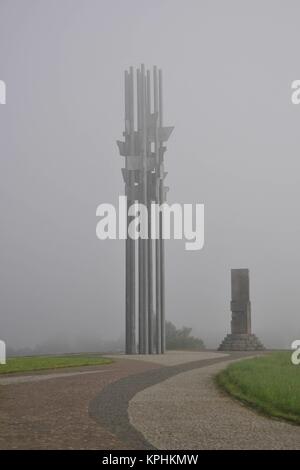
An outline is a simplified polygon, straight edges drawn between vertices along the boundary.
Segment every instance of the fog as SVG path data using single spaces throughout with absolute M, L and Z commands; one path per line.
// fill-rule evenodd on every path
M 121 169 L 124 163 L 119 155 L 116 140 L 122 138 L 124 123 L 123 72 L 131 65 L 160 66 L 164 74 L 164 121 L 176 128 L 167 144 L 166 163 L 169 203 L 205 203 L 205 243 L 202 251 L 185 251 L 185 240 L 166 242 L 166 317 L 178 326 L 187 325 L 210 347 L 217 347 L 230 328 L 230 268 L 249 268 L 253 331 L 269 347 L 289 347 L 293 340 L 300 338 L 299 311 L 299 286 L 300 106 L 291 104 L 291 82 L 300 78 L 300 63 L 296 53 L 300 38 L 299 20 L 300 6 L 298 1 L 252 0 L 243 1 L 181 0 L 0 0 L 0 77 L 7 85 L 7 105 L 0 105 L 0 209 L 1 213 L 0 288 L 0 337 L 12 348 L 25 348 L 56 341 L 67 351 L 85 342 L 100 350 L 124 337 L 124 241 L 101 241 L 96 238 L 96 207 L 103 202 L 117 204 L 119 195 L 124 193 Z

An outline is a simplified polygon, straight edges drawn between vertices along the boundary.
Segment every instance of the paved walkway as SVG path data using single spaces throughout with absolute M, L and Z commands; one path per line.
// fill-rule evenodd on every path
M 119 371 L 115 368 L 102 368 L 104 369 L 83 370 L 75 372 L 64 372 L 54 373 L 56 372 L 48 373 L 47 372 L 31 375 L 5 376 L 0 377 L 0 386 L 5 385 L 18 384 L 23 383 L 45 381 L 43 380 L 60 379 L 66 377 L 68 378 L 76 376 L 80 376 L 88 374 L 95 374 L 110 373 L 114 371 Z
M 249 356 L 254 353 L 237 353 L 223 354 L 207 351 L 198 353 L 169 353 L 164 356 L 142 357 L 114 356 L 115 361 L 112 365 L 86 367 L 0 377 L 0 449 L 154 449 L 248 449 L 253 448 L 300 449 L 300 427 L 262 417 L 217 391 L 213 383 L 213 375 L 230 361 Z
M 129 399 L 123 394 L 124 380 L 129 384 L 130 398 L 138 391 L 152 384 L 150 374 L 160 371 L 168 371 L 171 375 L 176 372 L 174 366 L 166 367 L 166 362 L 174 363 L 183 362 L 197 364 L 193 359 L 216 357 L 216 353 L 206 352 L 199 355 L 174 353 L 163 357 L 153 356 L 154 362 L 146 361 L 139 357 L 114 356 L 114 363 L 107 365 L 34 372 L 23 374 L 13 374 L 0 377 L 0 449 L 131 449 L 147 447 L 148 443 L 141 445 L 127 435 L 118 432 L 118 425 L 125 420 L 130 429 L 127 410 Z M 100 402 L 106 397 L 100 410 L 94 408 L 100 398 Z M 101 419 L 101 410 L 105 411 L 109 424 Z M 109 417 L 111 407 L 115 408 Z M 119 385 L 110 389 L 114 383 Z M 162 380 L 169 375 L 162 375 Z
M 201 360 L 202 361 L 209 359 L 213 359 L 225 357 L 229 355 L 228 353 L 222 353 L 214 351 L 204 350 L 206 351 L 169 351 L 162 355 L 142 355 L 121 355 L 115 356 L 119 359 L 124 359 L 137 360 L 145 362 L 149 362 L 157 364 L 163 366 L 170 367 L 188 363 L 197 361 Z M 105 356 L 110 358 L 114 356 L 110 355 Z
M 155 409 L 159 404 L 151 401 L 146 402 L 137 410 L 142 422 L 145 415 L 144 427 L 139 427 L 140 422 L 129 419 L 128 408 L 130 402 L 139 392 L 146 391 L 154 385 L 159 384 L 182 373 L 227 361 L 229 357 L 236 359 L 249 356 L 249 353 L 238 352 L 226 354 L 199 352 L 196 360 L 179 364 L 174 366 L 162 367 L 122 379 L 110 384 L 101 391 L 90 404 L 89 409 L 90 416 L 98 422 L 100 426 L 106 429 L 113 434 L 120 440 L 127 443 L 133 449 L 151 449 L 157 447 L 158 442 L 151 440 L 145 430 L 148 425 L 148 414 L 152 413 L 156 415 Z M 173 413 L 178 415 L 178 425 L 180 425 L 180 420 L 184 413 L 184 408 L 174 408 Z M 176 396 L 177 392 L 176 388 L 168 391 L 168 395 L 164 398 L 167 400 L 172 400 L 172 396 Z M 140 357 L 131 362 L 143 362 Z M 160 360 L 164 362 L 167 359 L 160 356 Z M 151 427 L 152 420 L 149 423 Z M 143 409 L 147 407 L 147 411 Z M 161 407 L 159 411 L 161 413 Z
M 75 368 L 69 369 L 68 373 L 64 371 L 32 374 L 24 376 L 6 377 L 6 380 L 18 379 L 14 382 L 0 387 L 0 449 L 128 449 L 132 448 L 127 442 L 123 442 L 89 416 L 88 407 L 91 400 L 103 389 L 110 384 L 127 376 L 139 374 L 159 367 L 158 365 L 139 361 L 121 360 L 109 365 L 95 367 Z
M 270 419 L 258 414 L 217 390 L 213 381 L 213 376 L 219 371 L 228 365 L 228 361 L 221 363 L 181 373 L 142 391 L 135 395 L 130 402 L 129 409 L 130 422 L 152 446 L 161 449 L 300 449 L 300 426 L 296 426 L 277 420 Z

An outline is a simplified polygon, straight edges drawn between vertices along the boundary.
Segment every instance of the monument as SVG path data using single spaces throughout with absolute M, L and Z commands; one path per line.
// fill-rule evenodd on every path
M 154 67 L 152 73 L 142 65 L 135 73 L 132 66 L 125 74 L 125 129 L 123 133 L 124 141 L 117 141 L 120 155 L 125 157 L 125 166 L 122 171 L 127 199 L 127 211 L 136 201 L 146 206 L 150 216 L 152 203 L 161 204 L 165 202 L 168 188 L 163 184 L 167 174 L 164 169 L 164 155 L 166 148 L 165 144 L 174 128 L 163 126 L 163 108 L 162 71 Z M 164 268 L 164 241 L 162 237 L 163 214 L 160 212 L 156 225 L 158 235 L 156 239 L 151 238 L 134 240 L 127 236 L 126 243 L 126 313 L 126 333 L 125 350 L 127 354 L 150 354 L 155 353 L 160 354 L 165 352 L 165 291 Z M 148 233 L 151 233 L 151 218 L 149 215 L 148 224 Z M 127 216 L 127 233 L 131 218 Z
M 231 325 L 231 334 L 228 334 L 220 345 L 219 350 L 262 350 L 264 347 L 257 337 L 251 333 L 251 308 L 249 286 L 249 269 L 231 269 L 231 310 L 232 314 Z

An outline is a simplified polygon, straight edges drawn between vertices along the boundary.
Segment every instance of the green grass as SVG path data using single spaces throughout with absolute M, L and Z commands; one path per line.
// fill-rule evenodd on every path
M 43 356 L 21 357 L 8 358 L 6 365 L 0 365 L 0 374 L 5 374 L 10 373 L 36 371 L 50 369 L 55 369 L 68 367 L 72 367 L 100 365 L 105 365 L 114 362 L 110 359 L 101 357 L 84 355 L 73 355 L 67 356 Z
M 291 352 L 277 352 L 264 356 L 240 361 L 232 364 L 216 376 L 217 384 L 228 393 L 259 411 L 273 417 L 286 419 L 295 423 L 300 424 L 300 366 L 293 365 L 291 362 Z

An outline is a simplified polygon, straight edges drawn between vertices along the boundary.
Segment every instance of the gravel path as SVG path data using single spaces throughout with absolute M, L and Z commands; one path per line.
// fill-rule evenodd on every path
M 217 364 L 181 373 L 136 394 L 131 400 L 129 406 L 129 414 L 130 422 L 143 436 L 145 440 L 158 449 L 300 449 L 300 427 L 276 420 L 270 419 L 258 414 L 216 389 L 212 377 L 219 371 L 228 365 L 230 361 L 226 361 Z
M 164 416 L 164 411 L 157 402 L 148 401 L 147 396 L 149 390 L 151 390 L 153 385 L 159 384 L 184 372 L 227 361 L 229 357 L 237 359 L 250 356 L 249 352 L 236 352 L 224 355 L 225 354 L 201 352 L 197 354 L 197 360 L 190 362 L 181 363 L 174 366 L 165 366 L 132 376 L 124 378 L 105 387 L 91 402 L 89 408 L 90 416 L 96 420 L 99 424 L 133 449 L 151 449 L 155 447 L 162 448 L 159 440 L 152 440 L 152 430 L 156 429 L 156 422 L 160 422 L 156 415 L 162 414 L 161 420 Z M 128 407 L 131 400 L 135 401 L 135 397 L 143 396 L 145 392 L 146 399 L 137 410 L 138 420 L 129 420 Z M 177 395 L 176 385 L 175 388 L 171 387 L 164 399 L 166 403 Z M 179 422 L 185 414 L 182 408 L 172 409 L 171 413 L 177 414 Z M 147 364 L 147 362 L 140 360 L 135 360 L 131 362 Z M 160 357 L 160 361 L 166 361 L 166 358 Z M 146 431 L 149 424 L 150 434 Z M 144 391 L 141 396 L 140 391 Z M 169 352 L 166 356 L 170 356 Z M 176 445 L 173 449 L 177 449 Z
M 57 379 L 67 377 L 72 377 L 80 375 L 92 374 L 111 373 L 112 371 L 116 371 L 119 369 L 111 368 L 107 368 L 103 369 L 97 369 L 85 371 L 71 372 L 46 373 L 40 374 L 28 375 L 9 376 L 0 377 L 0 386 L 5 385 L 17 384 L 22 383 L 32 382 L 36 382 L 53 379 Z
M 103 389 L 113 382 L 128 376 L 143 373 L 159 367 L 158 365 L 144 362 L 124 360 L 120 361 L 116 360 L 114 364 L 102 366 L 91 366 L 80 368 L 73 368 L 57 371 L 10 377 L 6 376 L 6 380 L 17 379 L 17 382 L 8 384 L 0 387 L 0 449 L 128 449 L 132 448 L 96 422 L 89 416 L 88 409 L 90 401 Z
M 157 364 L 163 366 L 167 367 L 171 367 L 201 360 L 202 361 L 209 359 L 216 359 L 228 356 L 228 353 L 222 353 L 214 351 L 204 350 L 206 351 L 168 351 L 162 355 L 142 355 L 144 354 L 136 355 L 117 355 L 118 359 L 124 359 L 137 360 L 145 362 L 149 362 Z M 112 355 L 105 356 L 106 357 L 112 358 Z
M 162 356 L 157 357 L 153 356 L 154 362 L 146 361 L 136 357 L 114 356 L 114 363 L 108 365 L 58 369 L 56 370 L 31 372 L 24 374 L 10 374 L 0 377 L 0 449 L 136 449 L 135 442 L 129 435 L 118 432 L 119 423 L 123 423 L 125 417 L 129 426 L 127 410 L 129 400 L 123 393 L 124 379 L 128 382 L 130 391 L 133 395 L 141 389 L 140 379 L 145 386 L 152 385 L 151 374 L 162 369 L 173 373 L 173 367 L 164 367 L 163 363 L 169 362 L 189 362 L 193 357 L 198 359 L 202 357 L 215 357 L 215 353 L 205 353 L 185 354 L 180 358 L 180 353 L 170 354 L 170 359 Z M 107 398 L 108 405 L 104 400 L 103 406 L 107 412 L 113 408 L 111 416 L 106 412 L 110 424 L 100 422 L 98 410 L 92 412 L 92 405 L 99 402 L 94 398 L 98 396 Z M 119 384 L 114 388 L 110 388 L 114 383 Z
M 198 353 L 169 353 L 164 356 L 138 357 L 114 356 L 115 362 L 111 365 L 76 368 L 0 377 L 0 449 L 115 449 L 190 448 L 231 448 L 230 442 L 234 441 L 242 448 L 243 441 L 239 438 L 240 424 L 231 410 L 225 420 L 220 414 L 224 422 L 219 424 L 220 430 L 216 433 L 213 425 L 219 421 L 219 413 L 223 413 L 222 402 L 234 403 L 227 398 L 214 395 L 215 391 L 211 384 L 210 374 L 229 359 L 236 359 L 249 356 L 249 353 L 231 353 L 227 355 L 208 351 Z M 298 429 L 292 427 L 296 434 L 290 438 L 294 446 L 299 448 Z M 241 435 L 245 438 L 247 425 L 253 435 L 252 420 L 247 420 Z M 277 449 L 280 435 L 271 447 Z M 269 431 L 270 420 L 266 420 L 265 431 Z M 281 428 L 288 425 L 275 423 Z M 208 389 L 208 398 L 204 397 Z M 241 405 L 235 405 L 239 411 Z M 199 412 L 204 413 L 202 419 Z

